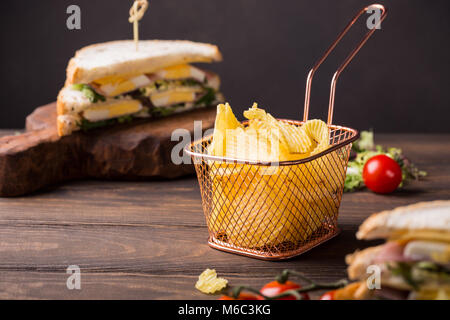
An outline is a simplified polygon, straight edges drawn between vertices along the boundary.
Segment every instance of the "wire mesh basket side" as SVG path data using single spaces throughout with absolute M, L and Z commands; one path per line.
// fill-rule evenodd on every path
M 201 190 L 203 207 L 209 232 L 209 244 L 222 250 L 268 259 L 277 259 L 292 256 L 301 253 L 333 236 L 337 233 L 337 217 L 342 194 L 351 143 L 345 143 L 356 133 L 336 126 L 330 129 L 330 143 L 336 148 L 312 160 L 297 164 L 284 164 L 276 167 L 208 159 L 201 156 L 207 154 L 207 148 L 210 140 L 206 139 L 190 146 Z

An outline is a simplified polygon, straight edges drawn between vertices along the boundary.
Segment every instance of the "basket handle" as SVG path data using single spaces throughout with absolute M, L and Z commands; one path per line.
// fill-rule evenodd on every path
M 333 50 L 357 20 L 358 18 L 369 10 L 378 9 L 382 11 L 380 18 L 376 25 L 366 33 L 366 34 L 360 42 L 350 53 L 334 74 L 331 83 L 327 124 L 331 126 L 332 122 L 335 96 L 336 84 L 339 77 L 342 72 L 347 66 L 362 47 L 372 35 L 380 24 L 386 18 L 387 12 L 386 8 L 380 4 L 372 4 L 359 11 L 338 36 L 336 40 L 332 44 L 326 51 L 322 57 L 318 60 L 308 74 L 307 79 L 305 97 L 303 121 L 307 121 L 309 114 L 310 97 L 311 89 L 311 84 L 314 74 L 320 66 Z

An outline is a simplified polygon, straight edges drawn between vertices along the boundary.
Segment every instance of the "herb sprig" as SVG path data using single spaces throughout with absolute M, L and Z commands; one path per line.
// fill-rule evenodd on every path
M 102 102 L 106 101 L 106 98 L 102 95 L 99 94 L 87 84 L 74 84 L 73 86 L 72 84 L 72 89 L 77 90 L 82 92 L 86 98 L 88 98 L 91 103 L 97 103 L 98 101 L 102 101 Z

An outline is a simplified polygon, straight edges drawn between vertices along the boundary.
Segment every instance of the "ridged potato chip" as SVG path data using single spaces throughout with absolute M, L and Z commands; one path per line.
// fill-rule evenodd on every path
M 286 123 L 280 122 L 280 128 L 284 136 L 288 146 L 290 153 L 308 154 L 316 147 L 316 143 L 307 133 L 302 127 L 300 127 Z
M 265 120 L 266 122 L 267 115 L 265 111 L 265 110 L 258 108 L 256 103 L 254 103 L 252 107 L 248 110 L 244 111 L 244 117 L 250 120 Z
M 200 291 L 207 294 L 212 294 L 223 289 L 227 286 L 228 282 L 226 279 L 217 277 L 217 272 L 213 269 L 207 269 L 201 273 L 198 280 L 196 283 L 195 287 Z
M 309 120 L 305 122 L 301 128 L 306 132 L 309 137 L 315 141 L 317 145 L 312 152 L 312 154 L 316 154 L 323 151 L 329 147 L 329 130 L 327 125 L 323 121 L 316 119 L 312 120 Z
M 218 156 L 226 156 L 226 138 L 227 132 L 239 128 L 243 128 L 242 124 L 238 121 L 233 113 L 229 104 L 219 104 L 217 107 L 217 111 L 214 130 L 213 136 L 213 140 L 209 148 L 209 153 Z

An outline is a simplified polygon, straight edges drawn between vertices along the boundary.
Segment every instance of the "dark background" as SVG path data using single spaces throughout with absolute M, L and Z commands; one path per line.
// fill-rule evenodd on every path
M 303 112 L 304 90 L 307 72 L 354 14 L 371 1 L 343 0 L 157 0 L 150 0 L 150 7 L 140 25 L 140 39 L 186 39 L 218 44 L 223 54 L 224 62 L 206 67 L 221 74 L 223 92 L 238 114 L 255 101 L 279 118 L 301 119 Z M 450 0 L 396 0 L 379 2 L 388 8 L 389 16 L 341 76 L 337 89 L 334 122 L 360 129 L 372 128 L 377 132 L 450 132 L 448 121 L 450 115 L 449 70 Z M 59 90 L 64 85 L 66 64 L 76 50 L 91 43 L 132 38 L 132 25 L 127 22 L 131 0 L 23 0 L 3 2 L 0 23 L 2 49 L 0 53 L 1 68 L 0 77 L 0 128 L 19 128 L 24 126 L 25 117 L 36 107 L 54 101 Z M 317 73 L 312 87 L 311 116 L 325 119 L 328 105 L 329 87 L 332 74 L 338 65 L 367 29 L 363 18 Z M 81 6 L 81 30 L 67 30 L 66 25 L 66 9 L 71 3 Z

